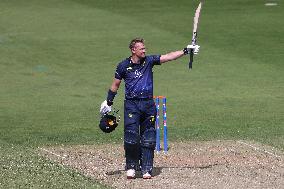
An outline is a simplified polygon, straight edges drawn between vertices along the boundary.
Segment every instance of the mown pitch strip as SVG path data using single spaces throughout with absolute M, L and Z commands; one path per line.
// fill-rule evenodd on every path
M 39 150 L 40 154 L 51 160 L 66 166 L 74 168 L 83 174 L 94 179 L 103 184 L 116 188 L 138 188 L 142 186 L 149 188 L 209 188 L 241 188 L 281 188 L 284 184 L 284 153 L 270 147 L 245 141 L 209 141 L 207 142 L 188 142 L 170 143 L 168 154 L 156 154 L 155 161 L 154 178 L 146 181 L 141 178 L 141 174 L 138 173 L 137 179 L 133 180 L 127 180 L 125 175 L 124 166 L 124 155 L 123 146 L 119 144 L 79 146 L 63 146 L 40 148 Z

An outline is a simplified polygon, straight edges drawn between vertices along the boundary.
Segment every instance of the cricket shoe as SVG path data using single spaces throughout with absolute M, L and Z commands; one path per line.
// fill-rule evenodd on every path
M 135 170 L 133 169 L 128 169 L 126 173 L 127 177 L 127 179 L 135 179 Z
M 143 175 L 143 179 L 151 179 L 152 177 L 152 175 L 148 172 L 144 174 Z

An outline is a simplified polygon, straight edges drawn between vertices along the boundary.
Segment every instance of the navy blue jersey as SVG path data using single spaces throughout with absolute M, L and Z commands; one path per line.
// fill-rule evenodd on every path
M 144 60 L 142 60 L 140 64 L 133 64 L 130 58 L 128 58 L 119 63 L 116 70 L 115 77 L 115 78 L 120 80 L 124 79 L 125 85 L 125 98 L 128 99 L 139 99 L 152 98 L 153 96 L 153 73 L 152 69 L 154 65 L 160 65 L 160 55 L 153 55 L 149 56 L 146 56 Z

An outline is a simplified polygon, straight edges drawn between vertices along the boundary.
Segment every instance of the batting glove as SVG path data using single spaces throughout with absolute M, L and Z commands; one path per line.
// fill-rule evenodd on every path
M 199 53 L 200 46 L 198 45 L 191 45 L 193 44 L 189 45 L 185 48 L 188 50 L 189 53 L 192 48 L 193 52 L 195 55 Z
M 100 112 L 103 116 L 104 115 L 110 112 L 111 112 L 111 106 L 108 105 L 106 99 L 101 105 Z

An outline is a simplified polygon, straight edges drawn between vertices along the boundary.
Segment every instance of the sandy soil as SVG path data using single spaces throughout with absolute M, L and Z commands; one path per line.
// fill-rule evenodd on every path
M 73 168 L 105 185 L 118 189 L 129 188 L 145 188 L 150 189 L 154 188 L 173 189 L 204 188 L 208 189 L 213 188 L 224 188 L 228 189 L 245 188 L 283 188 L 284 184 L 284 154 L 270 147 L 244 141 L 211 141 L 205 142 L 170 143 L 170 148 L 168 154 L 160 153 L 155 155 L 155 162 L 154 177 L 149 180 L 143 180 L 138 172 L 138 178 L 133 180 L 127 180 L 125 174 L 124 168 L 125 164 L 123 146 L 119 144 L 78 146 L 63 146 L 39 148 L 39 153 L 49 159 Z

